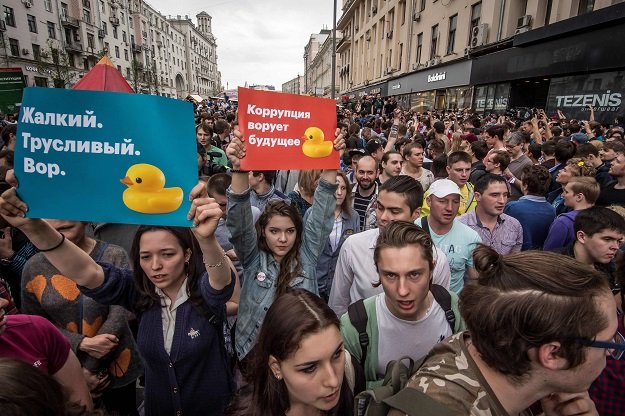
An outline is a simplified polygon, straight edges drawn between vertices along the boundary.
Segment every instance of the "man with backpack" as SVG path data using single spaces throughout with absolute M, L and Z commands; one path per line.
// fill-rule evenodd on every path
M 329 299 L 329 306 L 336 312 L 337 316 L 342 316 L 347 310 L 349 305 L 361 299 L 368 298 L 382 292 L 381 288 L 373 286 L 377 279 L 377 274 L 373 256 L 379 233 L 393 221 L 413 221 L 420 216 L 421 204 L 423 197 L 423 188 L 418 181 L 409 176 L 401 175 L 389 179 L 379 187 L 379 193 L 374 204 L 376 221 L 378 227 L 355 234 L 346 239 L 341 249 L 337 263 Z M 434 254 L 435 264 L 433 271 L 433 281 L 448 289 L 450 282 L 450 269 L 445 255 L 442 250 L 435 248 Z
M 440 416 L 442 411 L 425 411 L 437 404 L 453 415 L 532 416 L 531 406 L 539 401 L 545 416 L 584 415 L 598 415 L 587 389 L 605 368 L 607 355 L 619 360 L 625 349 L 618 327 L 615 301 L 604 275 L 590 266 L 558 254 L 540 251 L 528 251 L 501 256 L 490 248 L 481 245 L 474 254 L 479 279 L 466 287 L 460 295 L 460 311 L 468 329 L 436 345 L 410 378 L 405 388 L 382 402 L 393 409 L 384 414 L 391 416 Z
M 382 287 L 384 292 L 349 305 L 348 312 L 341 317 L 341 329 L 346 348 L 362 367 L 368 387 L 379 385 L 384 378 L 388 363 L 400 357 L 409 357 L 416 360 L 426 355 L 433 346 L 454 333 L 461 331 L 464 326 L 458 310 L 457 296 L 441 286 L 431 283 L 434 266 L 432 239 L 419 227 L 407 221 L 395 221 L 380 231 L 374 251 L 374 260 L 380 280 L 373 285 Z

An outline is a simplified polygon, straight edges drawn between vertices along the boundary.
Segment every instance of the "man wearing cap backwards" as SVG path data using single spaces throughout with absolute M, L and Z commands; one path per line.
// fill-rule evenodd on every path
M 448 179 L 439 179 L 430 186 L 426 201 L 430 209 L 429 215 L 415 220 L 415 224 L 420 226 L 429 233 L 435 245 L 444 252 L 447 257 L 451 272 L 450 290 L 460 294 L 464 286 L 465 273 L 469 278 L 477 278 L 477 274 L 473 266 L 472 254 L 477 244 L 482 242 L 477 232 L 459 221 L 455 221 L 460 203 L 461 193 L 456 183 Z
M 458 216 L 474 210 L 477 202 L 474 196 L 474 185 L 468 182 L 471 171 L 471 165 L 472 159 L 470 155 L 463 151 L 456 151 L 449 154 L 446 167 L 448 178 L 456 184 L 460 191 L 460 199 L 456 214 Z M 429 215 L 430 209 L 427 199 L 428 193 L 426 193 L 421 212 L 421 216 Z

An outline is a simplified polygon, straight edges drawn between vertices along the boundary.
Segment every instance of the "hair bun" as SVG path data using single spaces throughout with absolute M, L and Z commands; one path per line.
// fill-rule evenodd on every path
M 504 257 L 490 247 L 480 243 L 473 252 L 473 257 L 474 267 L 478 273 L 479 277 L 477 278 L 482 282 L 487 282 L 496 275 L 500 274 L 502 268 L 504 263 Z

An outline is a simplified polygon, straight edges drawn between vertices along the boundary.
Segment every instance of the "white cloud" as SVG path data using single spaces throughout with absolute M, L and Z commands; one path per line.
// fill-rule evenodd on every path
M 242 0 L 213 0 L 209 1 L 193 0 L 148 0 L 149 4 L 166 16 L 188 15 L 196 22 L 195 15 L 204 10 L 212 16 L 213 33 L 217 40 L 218 67 L 221 72 L 223 85 L 233 88 L 247 84 L 265 84 L 274 85 L 280 91 L 281 84 L 304 72 L 303 57 L 305 47 L 311 34 L 317 33 L 323 28 L 332 28 L 332 1 L 296 0 L 278 0 L 264 1 Z M 339 9 L 343 0 L 338 0 Z

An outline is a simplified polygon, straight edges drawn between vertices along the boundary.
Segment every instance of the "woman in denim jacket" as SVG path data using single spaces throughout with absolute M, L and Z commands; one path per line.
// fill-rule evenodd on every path
M 244 269 L 235 337 L 236 352 L 239 360 L 243 360 L 253 347 L 266 313 L 276 296 L 282 294 L 289 287 L 298 287 L 317 294 L 316 266 L 320 254 L 331 232 L 334 221 L 335 198 L 337 170 L 324 170 L 315 193 L 310 215 L 305 224 L 296 208 L 283 201 L 277 201 L 269 203 L 255 225 L 252 218 L 248 174 L 240 171 L 240 161 L 245 155 L 245 142 L 238 130 L 227 149 L 227 154 L 233 166 L 233 177 L 231 186 L 228 190 L 228 212 L 226 224 L 231 234 L 231 242 Z M 343 137 L 339 135 L 334 142 L 334 148 L 341 153 L 345 147 Z

